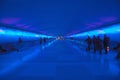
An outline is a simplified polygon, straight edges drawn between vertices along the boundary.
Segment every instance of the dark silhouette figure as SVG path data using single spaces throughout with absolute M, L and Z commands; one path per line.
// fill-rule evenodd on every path
M 89 37 L 85 40 L 87 44 L 87 46 L 86 50 L 89 51 L 90 51 L 92 42 L 92 39 L 88 36 Z
M 93 42 L 94 52 L 95 54 L 97 50 L 97 38 L 94 34 L 93 38 Z
M 117 50 L 118 54 L 117 53 L 116 59 L 120 59 L 120 43 L 118 43 L 116 47 L 115 46 L 114 50 Z
M 40 38 L 40 46 L 42 43 L 42 38 Z
M 102 39 L 101 41 L 100 36 L 98 36 L 97 39 L 97 48 L 100 54 L 102 54 Z
M 0 44 L 0 52 L 6 52 L 8 50 L 4 49 Z
M 110 42 L 109 36 L 108 38 L 105 34 L 104 37 L 103 42 L 105 54 L 107 54 L 109 50 L 109 46 Z
M 74 40 L 74 38 L 72 37 L 69 39 Z
M 18 43 L 22 43 L 23 42 L 21 37 L 19 37 L 18 42 Z
M 47 39 L 45 37 L 43 40 L 45 44 L 47 43 Z

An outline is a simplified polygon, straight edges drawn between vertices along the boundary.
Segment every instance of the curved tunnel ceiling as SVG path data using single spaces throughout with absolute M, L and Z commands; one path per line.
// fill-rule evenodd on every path
M 64 35 L 69 35 L 77 33 L 84 31 L 87 31 L 93 29 L 99 28 L 105 25 L 108 25 L 112 23 L 116 23 L 120 21 L 120 1 L 118 0 L 77 0 L 1 0 L 0 5 L 0 25 L 8 26 L 13 28 L 25 30 L 35 32 L 44 34 L 57 36 L 59 35 L 66 36 Z

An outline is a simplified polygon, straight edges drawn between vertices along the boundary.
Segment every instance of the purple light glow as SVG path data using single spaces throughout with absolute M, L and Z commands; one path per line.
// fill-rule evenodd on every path
M 23 26 L 23 28 L 29 28 L 31 26 Z
M 111 22 L 117 20 L 117 17 L 103 17 L 105 18 L 101 18 L 99 19 L 103 22 Z
M 81 31 L 76 30 L 78 31 L 74 31 L 72 32 L 67 34 L 66 36 L 70 36 L 70 35 L 79 33 Z
M 21 20 L 18 18 L 4 18 L 0 20 L 1 23 L 6 24 L 15 24 Z
M 66 36 L 71 36 L 69 35 L 77 34 L 90 28 L 91 27 L 87 28 L 89 27 L 84 27 L 84 28 L 77 30 L 67 34 Z
M 99 19 L 102 21 L 92 23 L 84 24 L 89 28 L 93 28 L 101 26 L 105 24 L 105 23 L 112 22 L 118 19 L 115 17 L 104 17 L 103 19 L 103 17 Z
M 92 23 L 98 26 L 100 26 L 104 24 L 101 22 L 94 22 L 96 23 Z
M 17 27 L 25 26 L 25 24 L 16 24 Z
M 95 28 L 95 27 L 103 25 L 103 23 L 101 22 L 96 22 L 91 24 L 87 24 L 85 25 L 89 28 Z
M 28 29 L 30 30 L 36 30 L 36 29 L 31 27 L 31 28 Z
M 46 32 L 44 31 L 40 31 L 38 32 L 46 34 Z
M 84 24 L 88 27 L 96 27 L 96 25 L 92 24 Z

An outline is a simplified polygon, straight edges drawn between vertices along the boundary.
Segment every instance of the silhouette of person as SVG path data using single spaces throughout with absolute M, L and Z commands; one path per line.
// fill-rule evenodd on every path
M 46 43 L 47 41 L 45 37 L 43 40 L 46 45 Z
M 4 49 L 2 49 L 4 48 L 0 45 L 0 51 L 2 52 L 6 52 L 8 50 Z
M 40 38 L 40 46 L 42 43 L 42 38 Z
M 116 59 L 120 59 L 120 43 L 118 43 L 116 47 L 114 49 L 118 51 L 118 53 L 116 57 Z
M 100 54 L 102 54 L 102 39 L 101 41 L 100 36 L 98 36 L 97 39 L 97 48 Z
M 92 40 L 89 35 L 88 38 L 85 40 L 87 44 L 87 46 L 86 50 L 89 51 L 90 51 L 92 42 Z
M 108 38 L 105 34 L 104 37 L 103 42 L 105 54 L 109 53 L 108 52 L 108 50 L 110 42 L 109 36 Z
M 95 54 L 97 50 L 97 38 L 94 34 L 93 38 L 93 42 L 94 52 Z
M 18 43 L 22 43 L 23 42 L 21 37 L 19 37 L 18 42 Z
M 74 40 L 74 38 L 72 37 L 69 39 Z

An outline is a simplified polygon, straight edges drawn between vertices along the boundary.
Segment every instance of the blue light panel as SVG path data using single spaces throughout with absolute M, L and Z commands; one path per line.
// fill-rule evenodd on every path
M 13 36 L 20 37 L 37 37 L 35 38 L 43 37 L 52 38 L 52 36 L 43 35 L 41 34 L 33 33 L 25 31 L 18 30 L 12 29 L 7 28 L 3 27 L 0 26 L 0 35 L 8 36 L 15 37 Z
M 115 34 L 120 33 L 120 24 L 116 24 L 118 25 L 113 25 L 109 27 L 95 30 L 81 33 L 72 35 L 68 37 L 78 37 L 91 36 L 95 35 L 108 34 Z

